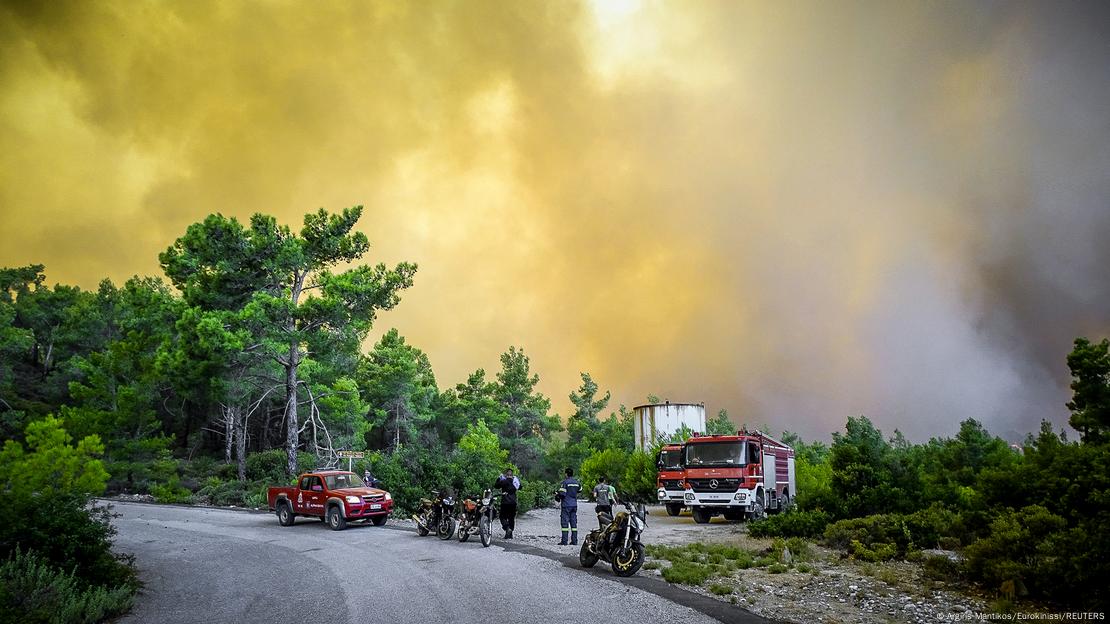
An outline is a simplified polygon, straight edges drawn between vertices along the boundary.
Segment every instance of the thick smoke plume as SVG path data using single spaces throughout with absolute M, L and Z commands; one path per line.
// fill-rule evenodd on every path
M 1013 439 L 1044 418 L 1063 423 L 1068 379 L 1064 359 L 1074 336 L 1110 333 L 1110 23 L 1104 3 L 822 3 L 644 2 L 350 3 L 46 3 L 12 2 L 0 10 L 0 266 L 46 262 L 51 280 L 93 286 L 99 278 L 157 273 L 156 254 L 204 214 L 268 212 L 295 224 L 307 210 L 364 204 L 375 260 L 419 262 L 417 284 L 397 311 L 383 317 L 431 355 L 442 385 L 453 384 L 512 344 L 525 346 L 557 407 L 587 369 L 623 403 L 637 404 L 647 393 L 729 409 L 735 421 L 824 437 L 852 414 L 866 414 L 888 433 L 897 427 L 914 439 L 950 434 L 968 416 Z

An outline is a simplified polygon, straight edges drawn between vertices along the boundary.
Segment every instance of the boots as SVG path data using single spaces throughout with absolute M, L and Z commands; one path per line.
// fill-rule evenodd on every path
M 511 531 L 507 530 L 505 530 L 504 535 L 504 539 L 510 539 L 512 538 L 512 534 Z
M 514 539 L 513 534 L 513 530 L 509 529 L 511 530 L 507 531 L 507 539 Z

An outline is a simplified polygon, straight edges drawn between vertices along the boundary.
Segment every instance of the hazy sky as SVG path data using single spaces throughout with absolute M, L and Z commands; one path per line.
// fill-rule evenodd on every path
M 523 345 L 562 415 L 581 371 L 590 371 L 617 403 L 639 404 L 648 393 L 728 409 L 736 421 L 824 437 L 852 414 L 866 414 L 888 433 L 898 427 L 915 440 L 952 432 L 969 416 L 1014 439 L 1043 419 L 1065 422 L 1068 375 L 1064 359 L 1075 336 L 1110 334 L 1110 17 L 1106 3 L 876 2 L 422 2 L 404 3 L 190 2 L 0 2 L 0 267 L 45 262 L 50 281 L 93 287 L 101 278 L 160 273 L 156 256 L 190 225 L 213 211 L 245 218 L 261 210 L 296 226 L 308 210 L 366 205 L 360 228 L 372 239 L 371 262 L 417 261 L 421 269 L 399 309 L 381 316 L 375 335 L 393 325 L 431 357 L 442 388 L 480 366 L 492 371 L 508 345 Z

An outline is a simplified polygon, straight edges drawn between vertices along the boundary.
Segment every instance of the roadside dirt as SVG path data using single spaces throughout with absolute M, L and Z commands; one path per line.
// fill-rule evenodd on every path
M 990 612 L 986 600 L 963 593 L 925 576 L 922 564 L 906 562 L 867 564 L 844 558 L 837 552 L 810 543 L 810 552 L 805 561 L 794 560 L 787 571 L 772 574 L 766 566 L 733 571 L 726 577 L 716 577 L 700 586 L 684 586 L 693 591 L 742 607 L 765 617 L 796 623 L 861 624 L 911 623 L 916 624 L 974 619 L 976 614 Z M 649 507 L 648 526 L 644 543 L 652 545 L 680 546 L 693 543 L 724 544 L 751 551 L 769 551 L 773 540 L 749 538 L 745 525 L 728 523 L 719 518 L 707 525 L 696 525 L 688 513 L 670 518 L 663 507 Z M 516 538 L 535 546 L 567 554 L 577 551 L 577 547 L 557 545 L 560 533 L 558 509 L 541 509 L 518 516 Z M 579 506 L 579 527 L 583 533 L 598 526 L 592 503 Z M 649 557 L 642 574 L 660 576 L 670 562 Z

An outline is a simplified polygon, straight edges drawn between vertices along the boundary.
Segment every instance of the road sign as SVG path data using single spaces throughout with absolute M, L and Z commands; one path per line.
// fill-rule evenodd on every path
M 365 452 L 361 451 L 349 451 L 341 450 L 336 452 L 339 458 L 358 459 L 363 459 L 365 456 Z

